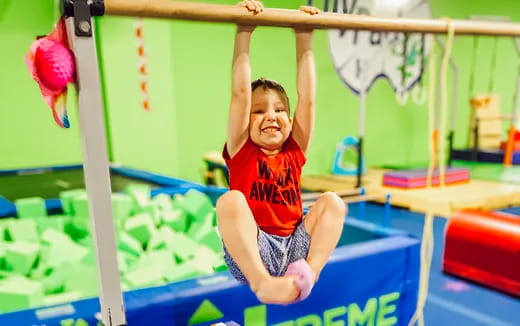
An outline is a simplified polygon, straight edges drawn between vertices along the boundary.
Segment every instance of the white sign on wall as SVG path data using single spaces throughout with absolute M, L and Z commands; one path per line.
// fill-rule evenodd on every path
M 383 77 L 387 79 L 397 94 L 404 94 L 419 81 L 426 65 L 424 54 L 429 52 L 431 36 L 414 33 L 393 32 L 341 30 L 329 30 L 329 45 L 333 63 L 339 76 L 350 89 L 357 93 L 368 91 L 377 78 Z M 390 18 L 414 18 L 431 19 L 431 12 L 428 0 L 357 0 L 351 13 L 356 14 Z M 343 12 L 343 4 L 348 2 L 336 0 L 334 6 L 338 12 Z

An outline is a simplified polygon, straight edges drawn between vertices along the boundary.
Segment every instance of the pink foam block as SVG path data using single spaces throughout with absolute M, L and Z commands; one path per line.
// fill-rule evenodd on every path
M 301 301 L 307 298 L 310 294 L 314 284 L 314 274 L 307 262 L 303 259 L 294 262 L 289 265 L 285 274 L 286 276 L 291 275 L 295 275 L 300 277 L 295 281 L 300 291 L 300 295 L 295 302 Z

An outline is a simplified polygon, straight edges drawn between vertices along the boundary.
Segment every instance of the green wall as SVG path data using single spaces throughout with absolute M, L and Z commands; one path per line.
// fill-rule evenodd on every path
M 234 25 L 145 19 L 145 38 L 148 54 L 150 96 L 152 111 L 146 113 L 140 106 L 135 39 L 133 35 L 133 18 L 103 17 L 98 20 L 98 40 L 112 148 L 113 161 L 125 165 L 197 181 L 201 181 L 202 157 L 206 151 L 221 149 L 225 139 Z M 48 33 L 55 18 L 52 0 L 37 2 L 38 9 L 27 19 L 27 2 L 7 0 L 8 6 L 0 9 L 0 36 L 7 50 L 2 53 L 7 60 L 0 61 L 2 102 L 0 109 L 0 169 L 73 163 L 82 161 L 76 108 L 70 108 L 72 129 L 62 130 L 54 126 L 49 110 L 40 98 L 35 83 L 30 79 L 22 59 L 35 35 Z M 426 162 L 428 153 L 427 108 L 411 103 L 399 107 L 389 84 L 384 80 L 378 80 L 368 95 L 365 152 L 367 165 L 413 165 Z M 358 98 L 345 87 L 335 72 L 329 53 L 327 31 L 315 31 L 315 55 L 318 74 L 318 97 L 316 129 L 304 173 L 323 174 L 329 172 L 336 143 L 347 135 L 356 135 L 358 128 Z M 296 100 L 294 38 L 291 29 L 260 27 L 254 33 L 251 50 L 253 77 L 271 77 L 285 85 L 293 104 Z M 507 15 L 519 22 L 520 3 L 504 0 L 491 2 L 482 0 L 430 0 L 434 17 L 464 18 L 471 14 L 486 15 Z M 467 137 L 468 103 L 468 83 L 472 66 L 473 37 L 457 37 L 453 56 L 459 66 L 460 75 L 456 145 L 463 147 Z M 494 90 L 502 96 L 502 111 L 507 114 L 511 109 L 518 59 L 510 38 L 502 38 L 498 40 L 497 65 L 494 75 Z M 487 91 L 494 40 L 483 36 L 478 52 L 475 77 L 477 93 Z M 290 0 L 283 3 L 284 8 L 296 9 L 302 1 Z M 280 1 L 269 0 L 264 3 L 268 7 L 280 6 Z
M 81 151 L 78 129 L 64 130 L 57 127 L 52 118 L 50 109 L 39 95 L 39 89 L 29 74 L 25 64 L 24 57 L 32 41 L 38 35 L 46 34 L 52 27 L 55 13 L 52 1 L 24 1 L 4 0 L 0 2 L 0 42 L 1 46 L 0 67 L 0 169 L 55 165 L 76 163 L 80 161 Z M 71 97 L 69 112 L 72 125 L 77 126 L 76 111 Z

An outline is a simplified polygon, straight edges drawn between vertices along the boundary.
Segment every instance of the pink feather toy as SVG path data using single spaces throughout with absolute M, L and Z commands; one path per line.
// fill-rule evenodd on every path
M 69 128 L 69 123 L 66 107 L 67 84 L 75 82 L 75 64 L 73 55 L 68 46 L 65 24 L 65 20 L 62 17 L 52 32 L 47 36 L 40 38 L 33 42 L 25 58 L 29 70 L 33 78 L 38 84 L 45 102 L 50 106 L 55 121 L 60 127 Z

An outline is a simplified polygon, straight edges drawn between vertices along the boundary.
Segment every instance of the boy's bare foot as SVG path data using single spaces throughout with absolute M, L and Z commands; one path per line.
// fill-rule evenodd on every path
M 262 303 L 269 304 L 288 304 L 294 302 L 299 295 L 299 290 L 295 282 L 298 276 L 286 276 L 282 277 L 270 277 L 263 280 L 259 282 L 253 290 L 258 298 Z

